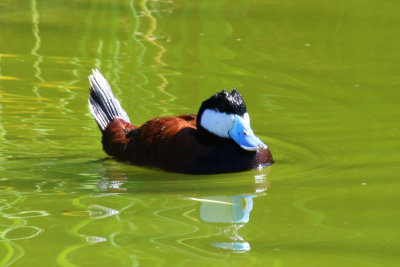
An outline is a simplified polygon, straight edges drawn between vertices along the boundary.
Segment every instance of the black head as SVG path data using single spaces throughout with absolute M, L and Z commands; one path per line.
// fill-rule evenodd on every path
M 234 88 L 231 93 L 227 92 L 225 89 L 215 94 L 208 99 L 203 101 L 198 113 L 197 117 L 198 119 L 197 123 L 199 124 L 200 119 L 205 109 L 215 110 L 221 113 L 232 114 L 236 114 L 242 117 L 247 111 L 245 103 L 240 93 Z
M 234 120 L 234 115 L 242 116 L 247 113 L 246 106 L 239 92 L 234 88 L 231 93 L 230 93 L 225 90 L 216 93 L 208 99 L 202 102 L 202 104 L 198 112 L 197 119 L 197 128 L 201 137 L 213 142 L 223 142 L 219 139 L 230 139 L 228 132 L 233 126 Z M 204 121 L 204 117 L 206 117 L 207 122 Z

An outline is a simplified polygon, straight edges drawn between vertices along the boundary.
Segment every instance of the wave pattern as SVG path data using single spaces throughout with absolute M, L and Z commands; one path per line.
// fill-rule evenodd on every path
M 397 223 L 399 142 L 398 76 L 397 65 L 399 54 L 396 42 L 399 3 L 370 1 L 361 5 L 356 1 L 257 1 L 105 0 L 28 1 L 2 0 L 0 4 L 0 180 L 0 265 L 42 266 L 189 265 L 287 265 L 312 265 L 340 264 L 392 266 L 398 264 L 399 232 Z M 93 67 L 101 69 L 134 122 L 140 124 L 151 117 L 195 112 L 202 100 L 218 90 L 238 88 L 246 100 L 254 129 L 271 148 L 277 163 L 263 170 L 212 176 L 190 176 L 165 173 L 114 162 L 101 151 L 99 132 L 87 107 L 87 76 Z

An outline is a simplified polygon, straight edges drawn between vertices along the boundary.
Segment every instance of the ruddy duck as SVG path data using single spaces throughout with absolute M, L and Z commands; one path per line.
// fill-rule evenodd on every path
M 259 138 L 255 136 L 250 126 L 250 121 L 245 104 L 239 92 L 235 89 L 230 93 L 224 90 L 215 94 L 203 102 L 197 115 L 182 115 L 174 117 L 160 117 L 149 120 L 141 126 L 131 124 L 129 117 L 115 97 L 108 83 L 99 71 L 95 69 L 89 77 L 90 85 L 89 107 L 102 133 L 102 142 L 104 151 L 109 155 L 120 161 L 127 161 L 135 165 L 159 168 L 170 172 L 209 174 L 214 173 L 233 172 L 247 170 L 270 164 L 274 161 L 267 146 Z

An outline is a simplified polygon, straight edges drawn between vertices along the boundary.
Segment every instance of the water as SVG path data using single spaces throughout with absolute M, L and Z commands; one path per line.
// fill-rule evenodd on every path
M 129 266 L 133 265 L 204 266 L 398 266 L 400 237 L 399 160 L 399 65 L 398 32 L 400 3 L 393 1 L 172 1 L 110 1 L 102 0 L 16 1 L 2 0 L 0 7 L 0 265 L 27 266 Z M 237 88 L 246 100 L 255 133 L 270 147 L 276 163 L 265 169 L 222 175 L 192 176 L 155 171 L 115 162 L 102 152 L 99 132 L 87 108 L 88 78 L 92 67 L 99 68 L 109 81 L 122 105 L 137 125 L 155 116 L 196 113 L 201 101 L 222 88 Z

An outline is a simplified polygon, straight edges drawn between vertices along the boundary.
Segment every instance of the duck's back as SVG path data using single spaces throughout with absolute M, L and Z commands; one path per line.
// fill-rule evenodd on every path
M 126 159 L 136 165 L 141 165 L 159 168 L 170 171 L 180 171 L 183 167 L 188 165 L 193 159 L 193 155 L 192 147 L 197 141 L 195 137 L 196 125 L 196 115 L 183 115 L 176 117 L 165 117 L 152 119 L 141 126 L 129 132 L 127 135 L 129 142 L 124 152 Z

